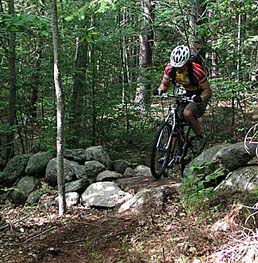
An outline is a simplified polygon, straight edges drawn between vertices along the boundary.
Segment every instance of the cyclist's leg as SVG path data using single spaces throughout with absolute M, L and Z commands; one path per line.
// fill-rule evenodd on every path
M 196 154 L 201 153 L 204 148 L 207 140 L 206 139 L 205 132 L 201 122 L 199 119 L 204 113 L 207 106 L 207 102 L 197 103 L 190 102 L 185 108 L 184 113 L 185 118 L 189 123 L 191 127 L 196 135 L 196 138 L 192 141 L 193 151 Z
M 191 102 L 186 105 L 186 106 L 183 113 L 186 120 L 187 120 L 197 136 L 199 136 L 204 133 L 203 127 L 199 119 L 204 113 L 206 109 L 207 105 L 207 102 L 197 103 Z

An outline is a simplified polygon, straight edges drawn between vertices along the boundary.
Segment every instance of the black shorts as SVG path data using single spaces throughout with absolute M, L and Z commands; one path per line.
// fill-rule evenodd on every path
M 196 118 L 200 118 L 204 113 L 206 109 L 208 102 L 209 101 L 207 101 L 199 103 L 191 102 L 190 102 L 186 104 L 181 104 L 178 109 L 179 115 L 183 116 L 183 111 L 186 110 L 192 111 L 195 117 Z

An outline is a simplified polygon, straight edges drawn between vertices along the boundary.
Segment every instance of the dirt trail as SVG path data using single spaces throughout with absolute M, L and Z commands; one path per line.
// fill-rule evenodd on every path
M 193 256 L 205 256 L 222 241 L 215 236 L 211 238 L 206 226 L 199 226 L 194 218 L 184 212 L 178 199 L 176 182 L 166 178 L 159 181 L 144 177 L 122 182 L 122 187 L 135 192 L 144 187 L 148 188 L 163 185 L 167 190 L 167 199 L 163 208 L 157 211 L 155 207 L 151 206 L 145 211 L 141 211 L 141 215 L 120 215 L 114 210 L 96 210 L 78 206 L 68 210 L 67 214 L 62 218 L 57 217 L 57 208 L 44 209 L 38 207 L 30 208 L 6 208 L 1 211 L 9 221 L 0 232 L 0 262 L 5 263 L 97 263 L 147 263 L 173 262 L 178 255 L 183 254 Z

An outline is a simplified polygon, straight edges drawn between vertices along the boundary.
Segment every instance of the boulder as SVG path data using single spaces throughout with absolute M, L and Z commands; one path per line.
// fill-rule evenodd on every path
M 132 198 L 132 195 L 128 193 L 121 190 L 118 186 L 118 185 L 113 182 L 96 182 L 98 183 L 91 184 L 82 195 L 81 198 L 82 204 L 88 206 L 93 207 L 108 208 L 112 208 L 117 206 L 125 202 L 131 198 Z
M 101 163 L 97 161 L 86 161 L 84 165 L 85 172 L 77 177 L 79 179 L 85 179 L 92 181 L 90 182 L 95 182 L 98 174 L 105 170 L 105 166 Z
M 4 169 L 4 168 L 6 164 L 5 160 L 0 157 L 0 170 Z
M 87 148 L 85 152 L 85 160 L 88 161 L 97 161 L 101 163 L 108 169 L 110 169 L 112 163 L 110 158 L 108 154 L 104 149 L 102 146 L 94 146 Z
M 150 168 L 144 165 L 138 165 L 135 169 L 136 175 L 139 176 L 152 176 Z
M 10 197 L 13 204 L 18 205 L 24 205 L 24 204 L 26 201 L 27 197 L 23 192 L 18 190 L 14 190 L 11 194 Z
M 190 162 L 187 166 L 184 171 L 184 176 L 189 176 L 190 170 L 190 168 L 193 164 L 202 165 L 207 162 L 212 162 L 213 157 L 217 154 L 218 151 L 226 147 L 226 145 L 224 144 L 220 145 L 216 145 L 204 151 Z M 215 168 L 216 170 L 216 167 Z
M 158 188 L 148 189 L 143 189 L 138 192 L 130 199 L 126 202 L 121 205 L 118 211 L 120 213 L 129 212 L 129 211 L 133 213 L 138 213 L 144 209 L 144 208 L 148 209 L 154 206 L 156 210 L 159 207 L 161 209 L 163 204 L 164 198 L 164 194 L 161 188 L 157 187 Z
M 111 181 L 116 180 L 122 177 L 122 174 L 118 173 L 114 171 L 113 171 L 106 170 L 102 172 L 98 174 L 98 175 L 96 179 L 97 182 L 106 181 Z
M 47 152 L 40 152 L 35 154 L 30 157 L 28 163 L 26 167 L 25 172 L 27 175 L 36 176 L 43 176 L 45 175 L 45 171 L 48 163 L 54 156 L 53 157 L 53 153 Z
M 86 160 L 85 149 L 66 149 L 64 152 L 64 158 L 77 162 L 80 164 L 83 164 Z
M 252 152 L 252 154 L 249 154 L 246 150 L 243 142 L 241 142 L 223 148 L 218 151 L 213 157 L 211 161 L 219 164 L 219 166 L 223 168 L 226 172 L 229 172 L 245 166 L 247 165 L 247 163 L 255 157 L 255 152 Z
M 27 204 L 31 205 L 38 204 L 39 201 L 41 197 L 44 193 L 42 190 L 43 189 L 38 189 L 34 191 L 29 194 L 27 199 L 26 202 Z
M 4 172 L 0 172 L 0 185 L 4 185 L 5 181 L 7 180 L 6 177 L 7 177 L 5 173 Z
M 246 167 L 242 167 L 234 171 L 229 173 L 224 181 L 216 187 L 215 191 L 224 191 L 222 192 L 229 191 L 253 191 L 258 190 L 258 166 L 248 166 Z
M 120 159 L 113 161 L 113 164 L 112 162 L 114 170 L 118 173 L 124 174 L 125 170 L 129 167 L 130 167 L 131 164 L 127 161 Z
M 64 159 L 64 172 L 65 182 L 67 182 L 77 179 L 75 178 L 80 178 L 84 177 L 85 171 L 85 167 L 75 162 Z M 50 161 L 46 168 L 46 172 L 45 179 L 48 184 L 52 186 L 56 186 L 57 184 L 57 159 L 55 158 L 51 160 Z
M 65 191 L 66 193 L 71 192 L 78 192 L 80 194 L 85 191 L 85 190 L 90 184 L 90 182 L 86 180 L 82 179 L 78 179 L 80 180 L 70 181 L 72 182 L 67 182 L 65 185 Z
M 24 193 L 27 198 L 29 194 L 37 188 L 39 184 L 39 180 L 37 178 L 30 176 L 26 176 L 22 178 L 21 178 L 18 183 L 16 187 L 18 190 Z
M 10 186 L 19 179 L 25 175 L 25 170 L 30 157 L 32 156 L 29 154 L 25 154 L 23 155 L 18 155 L 12 158 L 7 164 L 3 171 L 3 172 L 0 177 L 0 184 L 7 186 Z
M 127 169 L 126 167 L 125 173 L 124 171 L 123 177 L 133 177 L 137 175 L 136 171 L 134 171 L 136 170 L 130 167 L 128 167 Z
M 70 192 L 65 194 L 65 198 L 67 207 L 72 207 L 70 206 L 78 205 L 80 201 L 80 195 L 76 192 Z M 55 200 L 56 205 L 58 206 L 59 202 L 59 197 L 56 197 Z

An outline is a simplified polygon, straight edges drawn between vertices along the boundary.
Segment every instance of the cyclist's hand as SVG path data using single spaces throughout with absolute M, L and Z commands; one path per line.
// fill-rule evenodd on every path
M 199 95 L 193 95 L 191 98 L 193 101 L 197 103 L 201 103 L 203 101 L 201 96 Z
M 163 90 L 158 87 L 159 88 L 155 88 L 153 91 L 153 95 L 157 95 L 160 96 L 165 92 Z

